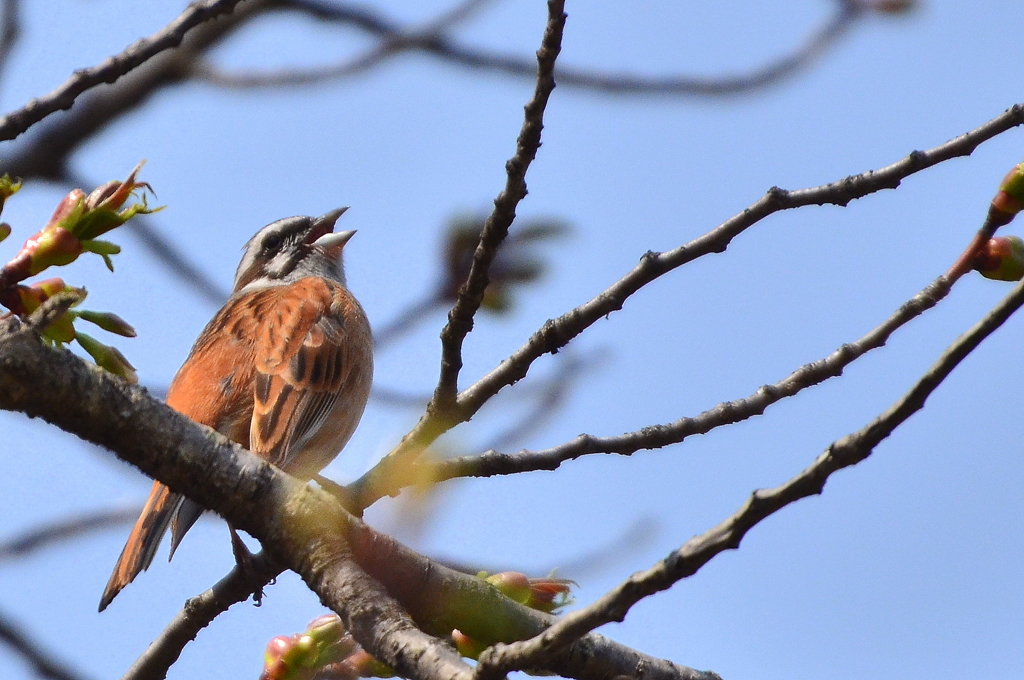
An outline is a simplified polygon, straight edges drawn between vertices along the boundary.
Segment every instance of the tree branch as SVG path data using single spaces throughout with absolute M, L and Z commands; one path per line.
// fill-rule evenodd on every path
M 757 202 L 705 234 L 673 250 L 661 253 L 647 252 L 634 269 L 589 301 L 546 323 L 519 348 L 492 370 L 460 393 L 456 399 L 459 422 L 467 421 L 491 398 L 501 390 L 525 377 L 535 360 L 547 353 L 555 353 L 600 319 L 621 309 L 626 299 L 655 279 L 676 268 L 708 254 L 724 252 L 733 239 L 747 229 L 778 211 L 812 205 L 846 206 L 850 201 L 884 189 L 896 189 L 904 178 L 950 159 L 970 155 L 981 143 L 1024 123 L 1024 104 L 1016 104 L 1002 114 L 971 131 L 927 151 L 914 151 L 896 163 L 821 186 L 792 191 L 773 187 Z M 384 495 L 393 495 L 413 480 L 410 462 L 439 436 L 458 423 L 441 421 L 428 412 L 384 459 L 349 487 L 360 508 L 366 508 Z
M 70 108 L 80 94 L 102 83 L 112 83 L 160 52 L 179 45 L 189 30 L 222 14 L 229 13 L 240 0 L 208 0 L 191 4 L 184 12 L 162 29 L 147 38 L 140 39 L 120 53 L 109 58 L 97 66 L 76 71 L 66 82 L 45 96 L 30 100 L 23 108 L 0 117 L 0 140 L 14 139 L 34 124 L 56 111 Z
M 282 572 L 284 568 L 262 551 L 253 557 L 246 570 L 236 567 L 208 590 L 188 600 L 183 608 L 122 677 L 122 680 L 163 680 L 171 666 L 176 662 L 185 646 L 195 638 L 201 630 L 234 604 L 244 602 L 255 592 L 261 589 Z
M 0 543 L 0 561 L 23 556 L 54 543 L 58 543 L 98 529 L 134 522 L 140 511 L 140 507 L 130 508 L 101 510 L 60 520 L 29 531 Z
M 694 417 L 685 417 L 668 424 L 648 426 L 638 430 L 611 437 L 600 437 L 584 434 L 560 445 L 539 451 L 523 451 L 513 454 L 490 450 L 478 455 L 447 459 L 431 463 L 429 478 L 437 482 L 462 477 L 486 477 L 532 471 L 557 469 L 562 463 L 590 454 L 609 454 L 630 455 L 639 450 L 660 448 L 679 443 L 694 434 L 705 434 L 716 428 L 736 423 L 763 414 L 768 407 L 783 399 L 794 396 L 805 389 L 841 375 L 846 367 L 870 351 L 884 346 L 895 331 L 937 304 L 948 295 L 955 281 L 944 275 L 938 278 L 901 306 L 884 322 L 856 341 L 844 344 L 828 356 L 802 366 L 783 379 L 773 384 L 763 386 L 750 396 L 721 404 Z
M 35 673 L 42 677 L 52 680 L 83 680 L 82 676 L 77 672 L 58 660 L 50 653 L 31 640 L 19 629 L 15 623 L 0 612 L 0 640 L 7 645 L 30 664 Z
M 345 625 L 362 646 L 405 678 L 469 680 L 470 668 L 434 636 L 457 627 L 475 639 L 509 641 L 537 635 L 555 620 L 509 600 L 479 578 L 456 572 L 433 562 L 372 529 L 343 511 L 332 496 L 286 475 L 208 428 L 199 426 L 148 395 L 143 388 L 128 384 L 65 351 L 44 346 L 36 335 L 12 318 L 0 323 L 0 408 L 25 412 L 116 452 L 118 456 L 226 518 L 231 524 L 259 538 L 269 558 L 297 572 L 326 605 L 340 614 Z M 589 636 L 550 661 L 552 670 L 583 680 L 606 680 L 615 675 L 631 675 L 641 665 L 660 680 L 696 680 L 715 677 L 641 654 L 598 636 Z M 199 600 L 190 602 L 182 616 L 192 620 L 175 624 L 132 670 L 131 678 L 154 678 L 174 660 L 183 645 L 216 614 L 253 591 L 252 582 L 241 583 L 232 575 Z M 260 578 L 269 580 L 274 571 L 269 566 Z
M 540 146 L 544 112 L 549 97 L 555 86 L 553 71 L 560 49 L 565 23 L 564 0 L 548 0 L 548 20 L 540 48 L 537 53 L 537 79 L 533 96 L 525 108 L 525 119 L 517 141 L 517 152 L 506 164 L 507 178 L 505 187 L 495 200 L 495 208 L 484 223 L 469 274 L 449 315 L 448 321 L 441 334 L 442 350 L 440 379 L 427 413 L 440 414 L 455 406 L 458 376 L 462 366 L 461 350 L 463 341 L 472 328 L 475 314 L 479 308 L 489 281 L 488 270 L 514 219 L 517 205 L 527 194 L 525 175 Z
M 601 625 L 614 621 L 622 621 L 631 607 L 645 597 L 668 588 L 678 581 L 692 575 L 719 553 L 737 548 L 748 531 L 766 518 L 800 499 L 821 494 L 828 479 L 838 470 L 855 465 L 870 456 L 876 446 L 917 411 L 923 408 L 926 400 L 962 360 L 1024 304 L 1024 282 L 1021 282 L 988 314 L 950 345 L 908 392 L 865 427 L 833 443 L 805 470 L 784 484 L 773 489 L 755 491 L 737 512 L 703 534 L 692 539 L 667 558 L 648 570 L 637 573 L 587 607 L 568 614 L 543 633 L 533 639 L 508 645 L 496 645 L 481 655 L 475 680 L 491 679 L 515 669 L 531 668 L 549 655 Z
M 432 637 L 419 631 L 395 600 L 355 565 L 344 539 L 344 513 L 333 498 L 286 475 L 209 429 L 198 426 L 147 394 L 67 352 L 43 346 L 37 335 L 11 318 L 0 327 L 0 407 L 43 418 L 83 438 L 116 451 L 124 459 L 228 519 L 235 526 L 258 537 L 273 558 L 300 574 L 321 599 L 338 614 L 360 644 L 405 677 L 422 679 L 438 677 L 467 678 L 470 670 L 455 653 Z
M 517 55 L 492 52 L 462 45 L 444 34 L 452 22 L 435 21 L 423 29 L 409 30 L 379 14 L 357 8 L 320 2 L 292 0 L 285 5 L 321 20 L 352 25 L 379 38 L 380 42 L 365 53 L 342 62 L 310 68 L 288 68 L 271 71 L 245 70 L 226 72 L 206 63 L 199 67 L 202 78 L 216 85 L 237 89 L 301 86 L 335 80 L 361 73 L 398 54 L 417 51 L 433 56 L 442 61 L 480 70 L 532 78 L 537 74 L 534 61 Z M 838 41 L 869 9 L 861 0 L 837 0 L 835 13 L 792 52 L 747 73 L 734 76 L 705 77 L 682 75 L 653 76 L 609 73 L 562 65 L 558 71 L 558 84 L 569 87 L 622 95 L 657 94 L 676 96 L 729 96 L 767 88 L 807 67 Z

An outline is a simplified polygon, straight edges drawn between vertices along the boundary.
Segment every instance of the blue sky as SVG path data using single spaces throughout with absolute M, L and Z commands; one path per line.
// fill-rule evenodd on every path
M 1014 677 L 1024 659 L 1024 548 L 1020 406 L 1022 319 L 1014 318 L 956 370 L 925 407 L 863 463 L 832 478 L 822 496 L 798 502 L 752 530 L 739 550 L 719 556 L 692 578 L 641 604 L 602 633 L 652 654 L 720 673 L 725 680 L 935 676 Z M 1016 53 L 1023 10 L 1017 1 L 927 1 L 908 17 L 868 17 L 809 68 L 768 91 L 719 99 L 606 95 L 558 87 L 547 109 L 543 146 L 529 174 L 521 218 L 557 218 L 573 225 L 572 236 L 541 249 L 551 267 L 544 284 L 520 292 L 513 315 L 481 318 L 467 344 L 462 386 L 489 370 L 545 321 L 591 298 L 629 270 L 646 250 L 667 250 L 700 235 L 757 200 L 769 186 L 803 189 L 894 162 L 914 149 L 931 148 L 998 115 L 1022 98 Z M 377 327 L 387 323 L 435 282 L 442 227 L 452 216 L 485 212 L 500 189 L 533 83 L 406 54 L 356 78 L 305 89 L 235 92 L 196 83 L 162 93 L 74 155 L 73 170 L 98 183 L 125 174 L 140 158 L 165 210 L 154 223 L 227 289 L 245 239 L 272 219 L 351 205 L 342 224 L 359 232 L 346 250 L 349 283 Z M 751 393 L 867 332 L 950 265 L 976 229 L 1003 173 L 1023 159 L 1022 131 L 1015 129 L 962 158 L 908 178 L 902 187 L 838 207 L 811 207 L 772 216 L 739 237 L 726 253 L 704 258 L 649 285 L 569 347 L 572 355 L 592 361 L 562 409 L 517 446 L 542 449 L 580 434 L 611 435 L 681 418 Z M 865 424 L 907 389 L 944 348 L 1008 292 L 1008 285 L 970 276 L 949 298 L 835 379 L 770 408 L 764 416 L 658 451 L 582 459 L 551 473 L 447 484 L 426 506 L 386 500 L 370 511 L 368 520 L 430 555 L 578 578 L 577 601 L 583 605 L 732 513 L 753 489 L 778 485 L 807 466 L 830 442 Z M 226 529 L 212 519 L 196 526 L 169 565 L 160 558 L 100 616 L 94 609 L 128 528 L 111 529 L 0 567 L 0 607 L 92 678 L 118 677 L 189 597 L 209 586 L 232 566 Z M 613 71 L 710 76 L 743 72 L 790 50 L 827 18 L 832 2 L 571 2 L 561 64 Z M 69 513 L 141 503 L 150 482 L 110 455 L 21 415 L 2 414 L 1 540 Z M 74 68 L 92 65 L 177 16 L 181 3 L 94 1 L 27 4 L 24 36 L 0 89 L 5 112 L 57 86 Z M 215 307 L 190 295 L 126 233 L 113 277 L 97 259 L 61 273 L 90 290 L 90 307 L 115 311 L 137 326 L 139 338 L 117 342 L 149 386 L 166 385 Z M 261 607 L 238 605 L 189 645 L 171 678 L 255 677 L 267 639 L 299 630 L 323 610 L 295 576 L 284 576 Z M 357 54 L 371 43 L 355 31 L 281 16 L 262 19 L 217 51 L 216 62 L 230 68 L 312 64 Z M 530 56 L 540 43 L 545 3 L 510 0 L 490 5 L 455 33 L 468 44 Z M 410 393 L 429 393 L 437 377 L 439 314 L 377 358 L 377 385 Z M 341 482 L 359 475 L 415 422 L 418 412 L 372 404 L 358 433 L 329 473 Z M 529 410 L 528 382 L 444 440 L 451 452 L 473 453 Z M 47 218 L 63 189 L 33 184 L 8 203 L 3 218 L 16 227 L 3 258 Z M 380 3 L 396 20 L 423 21 L 447 5 Z M 21 661 L 0 648 L 4 678 L 32 678 Z M 564 570 L 597 550 L 614 555 L 576 574 Z M 641 541 L 624 539 L 638 522 L 654 528 Z M 531 378 L 557 370 L 551 357 L 538 361 Z

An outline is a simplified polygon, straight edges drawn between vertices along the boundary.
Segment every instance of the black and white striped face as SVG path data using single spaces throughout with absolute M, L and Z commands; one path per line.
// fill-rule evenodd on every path
M 245 251 L 236 273 L 233 292 L 291 283 L 307 276 L 321 276 L 345 283 L 344 274 L 340 256 L 342 248 L 354 232 L 331 233 L 335 223 L 346 208 L 342 208 L 328 213 L 318 218 L 303 216 L 285 218 L 269 224 L 254 235 L 245 246 Z

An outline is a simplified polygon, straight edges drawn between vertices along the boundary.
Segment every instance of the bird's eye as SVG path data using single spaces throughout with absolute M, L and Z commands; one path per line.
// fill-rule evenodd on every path
M 263 243 L 264 248 L 268 250 L 277 250 L 281 246 L 282 242 L 282 237 L 276 234 L 272 234 L 265 239 Z

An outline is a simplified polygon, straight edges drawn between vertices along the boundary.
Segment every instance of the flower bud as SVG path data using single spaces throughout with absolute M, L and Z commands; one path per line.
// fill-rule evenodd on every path
M 51 266 L 62 266 L 72 262 L 82 253 L 82 244 L 76 236 L 62 227 L 56 226 L 47 228 L 36 234 L 27 241 L 23 247 L 23 252 L 27 252 L 30 258 L 29 275 L 37 274 Z
M 83 201 L 84 212 L 75 229 L 75 233 L 84 240 L 91 240 L 123 224 L 129 219 L 137 214 L 148 214 L 161 209 L 150 209 L 146 202 L 144 193 L 140 198 L 140 202 L 123 207 L 125 203 L 135 190 L 141 188 L 153 191 L 146 182 L 136 182 L 135 179 L 143 164 L 141 161 L 123 182 L 117 181 L 108 182 L 94 190 Z
M 526 604 L 530 597 L 530 582 L 526 575 L 518 572 L 505 571 L 486 577 L 485 580 L 509 598 L 521 604 Z
M 338 615 L 333 613 L 322 615 L 311 621 L 307 626 L 306 633 L 316 640 L 319 644 L 331 644 L 339 641 L 345 636 L 347 632 Z
M 1010 281 L 1017 281 L 1024 277 L 1024 241 L 1018 236 L 997 236 L 988 241 L 975 258 L 973 267 L 987 278 L 995 280 Z
M 453 629 L 451 635 L 457 650 L 461 656 L 472 659 L 478 659 L 480 655 L 487 646 L 474 640 L 457 629 Z
M 1024 162 L 1013 167 L 1000 184 L 999 190 L 993 199 L 989 209 L 988 222 L 994 226 L 999 227 L 1009 223 L 1024 207 Z
M 51 278 L 36 283 L 31 286 L 19 285 L 15 287 L 20 305 L 12 306 L 12 311 L 23 317 L 35 312 L 46 300 L 60 292 L 69 291 L 74 292 L 84 299 L 86 290 L 67 286 L 61 278 Z M 52 321 L 41 333 L 44 337 L 58 343 L 68 343 L 77 338 L 73 323 L 73 317 L 71 313 L 65 313 Z
M 289 667 L 285 659 L 294 644 L 291 636 L 276 636 L 268 643 L 264 655 L 264 669 L 260 677 L 261 680 L 285 680 L 289 674 Z
M 569 591 L 572 581 L 550 577 L 536 578 L 527 578 L 524 574 L 516 572 L 502 572 L 485 578 L 485 580 L 511 599 L 530 608 L 549 613 L 570 603 Z
M 84 192 L 76 188 L 67 194 L 61 201 L 56 208 L 50 219 L 44 227 L 44 231 L 48 228 L 58 226 L 72 231 L 78 220 L 84 211 L 84 201 L 85 197 Z
M 136 332 L 133 327 L 117 315 L 109 312 L 99 312 L 88 310 L 79 310 L 74 313 L 80 318 L 94 324 L 107 331 L 125 337 L 136 337 Z
M 0 222 L 0 243 L 12 234 L 12 229 L 10 225 L 4 222 Z
M 93 359 L 97 365 L 114 374 L 120 376 L 129 382 L 134 384 L 138 382 L 138 376 L 134 368 L 117 348 L 106 345 L 79 331 L 76 335 L 76 339 L 81 346 Z

